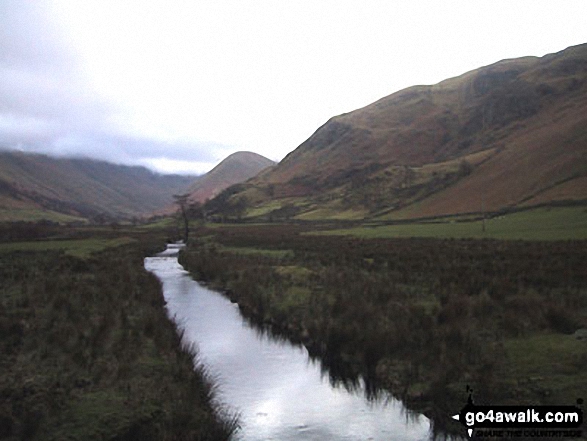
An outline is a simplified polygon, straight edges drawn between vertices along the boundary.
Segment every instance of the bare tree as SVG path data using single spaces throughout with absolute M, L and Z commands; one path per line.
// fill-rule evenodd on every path
M 189 194 L 185 194 L 173 195 L 175 203 L 178 207 L 178 213 L 180 218 L 183 222 L 184 228 L 184 242 L 187 244 L 189 236 L 189 201 L 188 203 Z
M 482 233 L 485 233 L 486 229 L 486 223 L 485 204 L 485 199 L 483 194 L 482 196 L 481 202 L 482 218 Z
M 200 202 L 189 202 L 189 194 L 182 194 L 180 195 L 173 195 L 175 203 L 178 207 L 178 218 L 183 223 L 184 235 L 184 240 L 187 245 L 189 234 L 190 220 L 205 220 L 205 215 L 204 208 Z

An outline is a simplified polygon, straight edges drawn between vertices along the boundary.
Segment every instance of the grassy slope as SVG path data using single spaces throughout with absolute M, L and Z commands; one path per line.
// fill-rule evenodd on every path
M 297 219 L 334 219 L 373 218 L 384 214 L 390 219 L 411 219 L 449 214 L 499 210 L 506 207 L 535 205 L 555 201 L 574 201 L 586 199 L 585 187 L 587 144 L 587 45 L 581 45 L 541 58 L 530 57 L 502 61 L 431 86 L 417 86 L 400 91 L 361 109 L 332 118 L 274 168 L 253 180 L 246 189 L 234 197 L 246 196 L 252 208 L 248 214 L 252 217 L 262 215 L 288 204 L 297 206 Z M 467 167 L 459 168 L 462 161 L 467 161 Z
M 587 173 L 587 163 L 584 159 L 587 152 L 587 123 L 584 110 L 587 106 L 587 99 L 579 103 L 571 102 L 561 104 L 561 109 L 554 109 L 547 115 L 542 114 L 527 121 L 524 129 L 516 132 L 504 140 L 505 146 L 500 152 L 482 164 L 470 175 L 460 180 L 448 188 L 433 195 L 421 202 L 398 212 L 394 218 L 414 218 L 457 213 L 480 212 L 482 203 L 487 211 L 495 211 L 501 208 L 557 200 L 585 200 L 587 196 L 581 183 Z M 566 192 L 558 193 L 558 186 L 566 186 Z
M 212 170 L 201 177 L 187 190 L 192 201 L 204 202 L 208 199 L 213 197 L 229 186 L 242 182 L 256 175 L 264 169 L 275 164 L 274 162 L 262 156 L 252 152 L 236 152 L 226 158 Z
M 79 216 L 74 216 L 40 208 L 34 208 L 34 206 L 26 206 L 21 208 L 16 208 L 0 209 L 0 222 L 15 222 L 19 221 L 30 222 L 35 222 L 45 220 L 62 224 L 73 223 L 82 223 L 87 222 L 87 219 Z
M 193 177 L 181 176 L 165 176 L 156 174 L 142 167 L 131 167 L 84 159 L 54 158 L 42 155 L 26 154 L 15 152 L 0 152 L 0 210 L 7 210 L 13 217 L 20 212 L 24 217 L 38 216 L 45 210 L 49 211 L 48 217 L 54 212 L 86 216 L 104 213 L 113 216 L 130 216 L 150 213 L 172 202 L 172 194 L 185 190 L 192 181 Z

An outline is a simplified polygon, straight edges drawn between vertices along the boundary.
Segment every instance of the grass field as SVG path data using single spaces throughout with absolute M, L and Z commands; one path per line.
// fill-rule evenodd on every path
M 225 252 L 233 254 L 248 255 L 259 255 L 277 258 L 283 258 L 290 257 L 294 253 L 289 250 L 282 250 L 268 249 L 249 247 L 218 247 L 219 252 Z
M 511 385 L 521 390 L 525 390 L 527 394 L 527 401 L 534 401 L 541 395 L 552 396 L 552 401 L 564 404 L 575 404 L 571 402 L 565 402 L 576 393 L 578 398 L 582 398 L 577 384 L 587 384 L 587 372 L 582 368 L 587 360 L 587 345 L 571 335 L 552 333 L 541 333 L 535 335 L 525 336 L 512 339 L 508 339 L 504 342 L 510 370 L 508 377 L 519 379 L 517 384 Z
M 337 210 L 333 208 L 316 208 L 316 209 L 302 214 L 296 217 L 296 219 L 311 221 L 322 220 L 358 220 L 364 218 L 367 212 L 364 210 L 356 210 L 350 209 L 343 211 Z
M 485 232 L 483 232 L 482 220 L 461 222 L 451 221 L 434 223 L 428 222 L 379 226 L 362 226 L 353 228 L 324 231 L 310 234 L 343 235 L 349 235 L 362 238 L 405 238 L 416 237 L 498 239 L 511 240 L 587 240 L 587 207 L 557 207 L 555 208 L 542 208 L 514 213 L 485 220 Z
M 137 240 L 129 237 L 120 237 L 112 239 L 98 238 L 80 239 L 32 241 L 20 242 L 0 243 L 0 253 L 5 253 L 15 251 L 39 251 L 64 250 L 66 254 L 76 257 L 83 258 L 87 258 L 92 253 L 104 250 L 104 249 L 128 244 Z
M 64 224 L 74 222 L 82 222 L 86 224 L 87 220 L 83 218 L 64 214 L 53 211 L 37 209 L 18 209 L 10 208 L 12 209 L 0 208 L 0 222 L 10 222 L 21 221 L 34 222 L 43 220 L 47 220 Z
M 161 229 L 176 227 L 177 223 L 178 225 L 177 219 L 171 216 L 165 217 L 153 222 L 146 223 L 137 227 L 138 230 L 148 230 L 146 231 Z

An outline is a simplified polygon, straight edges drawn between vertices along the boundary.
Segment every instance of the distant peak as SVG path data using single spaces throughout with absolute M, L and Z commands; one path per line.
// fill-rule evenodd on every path
M 261 155 L 251 151 L 237 151 L 227 156 L 222 162 L 232 159 L 238 159 L 263 160 L 273 163 L 275 162 Z
M 275 162 L 263 156 L 253 152 L 247 151 L 239 151 L 229 155 L 212 169 L 212 170 L 197 180 L 190 188 L 191 200 L 203 201 L 214 196 L 224 189 L 231 185 L 243 182 L 255 176 L 263 170 L 274 165 Z

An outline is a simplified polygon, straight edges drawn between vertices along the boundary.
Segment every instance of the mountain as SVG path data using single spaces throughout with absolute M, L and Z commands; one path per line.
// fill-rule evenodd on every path
M 270 217 L 275 214 L 302 219 L 347 218 L 401 219 L 489 211 L 561 201 L 587 200 L 587 43 L 545 56 L 504 60 L 430 86 L 416 86 L 397 92 L 361 109 L 332 118 L 275 167 L 252 180 L 231 198 L 246 200 L 255 216 Z
M 255 153 L 242 151 L 231 154 L 209 172 L 202 176 L 190 186 L 187 192 L 190 196 L 191 201 L 203 202 L 212 198 L 229 186 L 243 182 L 255 176 L 265 169 L 274 165 L 276 163 L 265 157 Z
M 167 175 L 157 174 L 143 167 L 127 166 L 89 159 L 58 158 L 37 154 L 28 154 L 11 151 L 0 151 L 0 220 L 34 220 L 43 218 L 57 220 L 100 217 L 115 218 L 127 218 L 149 214 L 173 201 L 172 195 L 186 190 L 197 177 L 191 176 Z

